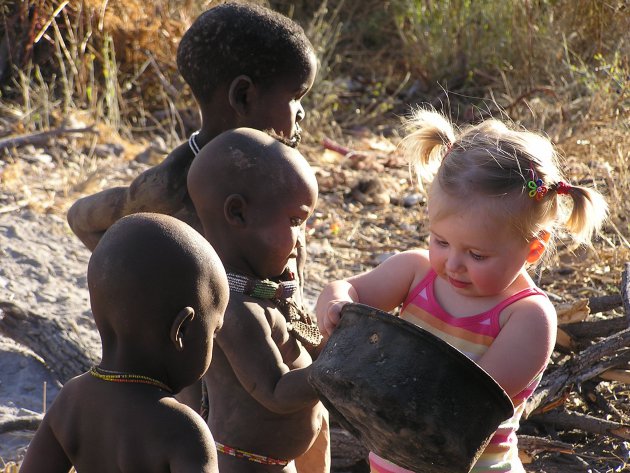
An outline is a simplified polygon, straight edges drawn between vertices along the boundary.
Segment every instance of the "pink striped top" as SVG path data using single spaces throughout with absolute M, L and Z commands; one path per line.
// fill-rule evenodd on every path
M 474 361 L 479 360 L 500 332 L 499 316 L 506 307 L 518 300 L 533 295 L 541 295 L 546 297 L 544 293 L 535 287 L 525 289 L 513 295 L 486 312 L 466 317 L 454 317 L 445 311 L 434 297 L 434 283 L 437 276 L 432 269 L 423 280 L 411 291 L 402 307 L 401 318 L 421 327 L 447 342 L 461 351 Z M 495 472 L 518 473 L 525 471 L 518 457 L 518 453 L 516 433 L 526 401 L 538 385 L 542 376 L 542 371 L 530 383 L 526 388 L 512 398 L 515 409 L 513 417 L 501 424 L 470 473 Z M 371 472 L 388 473 L 409 473 L 407 471 L 370 452 Z

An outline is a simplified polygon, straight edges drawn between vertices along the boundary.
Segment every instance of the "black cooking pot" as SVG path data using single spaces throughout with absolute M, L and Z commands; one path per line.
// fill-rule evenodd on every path
M 505 392 L 483 369 L 454 347 L 423 329 L 390 314 L 361 304 L 348 304 L 343 307 L 341 320 L 314 365 L 309 380 L 334 418 L 368 448 L 382 457 L 415 472 L 448 473 L 468 473 L 501 422 L 513 415 L 513 404 Z

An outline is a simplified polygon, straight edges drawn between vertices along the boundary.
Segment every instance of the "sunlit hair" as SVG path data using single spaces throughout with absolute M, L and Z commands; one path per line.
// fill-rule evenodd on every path
M 567 181 L 560 168 L 558 155 L 549 139 L 535 133 L 511 128 L 499 120 L 489 119 L 476 125 L 457 130 L 445 116 L 432 110 L 418 109 L 406 121 L 407 136 L 402 141 L 401 146 L 418 176 L 421 186 L 423 181 L 429 183 L 429 206 L 433 197 L 438 198 L 443 193 L 461 203 L 472 202 L 479 205 L 480 199 L 488 199 L 488 211 L 498 213 L 497 217 L 505 216 L 518 233 L 527 241 L 537 238 L 541 231 L 548 231 L 552 237 L 562 225 L 577 243 L 589 244 L 592 237 L 600 228 L 607 215 L 608 207 L 602 195 L 594 189 L 576 185 Z M 528 182 L 541 179 L 548 192 L 539 200 L 529 196 Z M 570 184 L 567 195 L 559 195 L 558 190 L 564 191 L 561 183 Z

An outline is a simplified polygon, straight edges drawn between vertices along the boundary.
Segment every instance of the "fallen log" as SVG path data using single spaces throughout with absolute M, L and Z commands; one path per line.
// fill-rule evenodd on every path
M 19 417 L 15 417 L 8 419 L 4 419 L 0 420 L 0 434 L 10 432 L 23 430 L 34 431 L 38 428 L 43 418 L 43 414 L 34 414 L 34 415 Z
M 59 381 L 63 384 L 73 377 L 86 371 L 98 361 L 98 356 L 90 351 L 82 342 L 77 333 L 73 331 L 71 327 L 62 325 L 58 320 L 44 317 L 29 310 L 25 310 L 13 303 L 0 300 L 0 333 L 29 348 L 43 359 L 49 369 L 55 374 Z

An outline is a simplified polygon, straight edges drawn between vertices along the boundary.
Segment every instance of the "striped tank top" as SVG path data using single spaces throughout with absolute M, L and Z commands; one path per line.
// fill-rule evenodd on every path
M 468 317 L 453 317 L 440 306 L 434 295 L 434 284 L 437 274 L 431 269 L 426 277 L 411 291 L 401 309 L 401 318 L 423 328 L 457 348 L 474 361 L 479 360 L 500 332 L 499 318 L 502 311 L 511 304 L 523 298 L 533 295 L 547 296 L 536 287 L 527 288 L 509 297 L 488 311 Z M 500 425 L 470 473 L 496 472 L 524 473 L 524 469 L 518 457 L 518 453 L 516 433 L 526 401 L 538 385 L 542 376 L 542 370 L 526 388 L 512 398 L 515 409 L 513 416 Z M 379 473 L 410 473 L 409 470 L 401 468 L 371 452 L 370 457 L 371 472 Z

